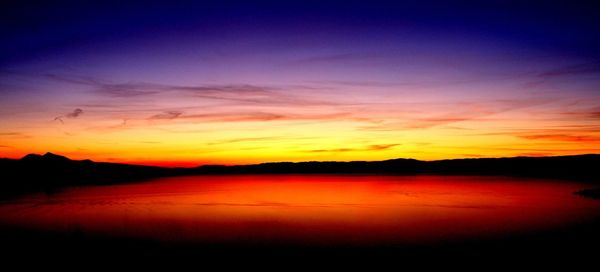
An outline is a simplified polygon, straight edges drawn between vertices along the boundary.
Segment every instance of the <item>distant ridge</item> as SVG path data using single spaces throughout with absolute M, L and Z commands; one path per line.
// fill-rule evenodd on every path
M 48 161 L 63 162 L 70 161 L 70 159 L 64 156 L 54 154 L 50 152 L 48 152 L 43 155 L 33 154 L 29 154 L 20 159 L 26 161 L 42 161 L 40 160 Z
M 208 165 L 189 168 L 170 168 L 102 162 L 94 162 L 90 160 L 72 160 L 66 157 L 48 152 L 43 155 L 29 154 L 20 159 L 0 159 L 0 169 L 6 178 L 3 178 L 1 195 L 8 196 L 28 192 L 50 192 L 69 186 L 79 186 L 123 183 L 157 177 L 188 175 L 227 174 L 336 174 L 397 174 L 401 175 L 424 174 L 467 175 L 497 175 L 551 178 L 583 181 L 600 185 L 600 172 L 597 168 L 600 164 L 600 154 L 591 154 L 567 156 L 455 159 L 432 161 L 424 161 L 403 158 L 380 161 L 320 162 L 281 162 L 234 166 Z

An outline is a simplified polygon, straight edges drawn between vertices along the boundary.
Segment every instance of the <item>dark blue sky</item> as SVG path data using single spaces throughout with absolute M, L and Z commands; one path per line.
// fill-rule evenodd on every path
M 233 36 L 253 33 L 289 36 L 299 33 L 332 33 L 338 31 L 351 31 L 355 29 L 377 32 L 382 31 L 393 32 L 399 29 L 430 35 L 446 33 L 473 35 L 517 43 L 523 46 L 551 50 L 565 54 L 574 54 L 596 59 L 600 56 L 600 19 L 598 6 L 574 1 L 212 1 L 3 1 L 1 8 L 1 27 L 0 64 L 10 63 L 104 41 L 154 37 L 160 39 L 161 33 L 194 31 L 202 33 L 207 40 L 229 33 Z

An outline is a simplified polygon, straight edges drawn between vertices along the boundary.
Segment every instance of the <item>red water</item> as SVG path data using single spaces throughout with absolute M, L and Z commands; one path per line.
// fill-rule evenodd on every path
M 52 195 L 33 195 L 14 201 L 0 203 L 0 223 L 56 231 L 73 231 L 96 234 L 174 241 L 210 242 L 275 242 L 321 244 L 371 244 L 427 242 L 451 239 L 473 238 L 545 230 L 583 221 L 600 215 L 600 201 L 583 198 L 572 193 L 586 186 L 577 183 L 548 180 L 500 177 L 333 175 L 233 175 L 229 176 L 194 176 L 157 179 L 136 184 L 74 188 Z

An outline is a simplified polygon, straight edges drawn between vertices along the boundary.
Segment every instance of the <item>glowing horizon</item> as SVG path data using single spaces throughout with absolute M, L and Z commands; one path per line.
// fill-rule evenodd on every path
M 18 158 L 27 154 L 51 152 L 75 159 L 172 166 L 188 166 L 202 164 L 244 164 L 281 161 L 339 161 L 408 158 L 427 160 L 475 157 L 543 156 L 600 153 L 600 58 L 597 19 L 589 19 L 584 8 L 557 13 L 553 9 L 537 11 L 499 10 L 492 6 L 467 8 L 458 6 L 430 15 L 428 5 L 391 4 L 367 6 L 352 2 L 344 6 L 330 2 L 322 4 L 253 5 L 241 3 L 205 4 L 188 3 L 166 7 L 128 5 L 118 8 L 77 5 L 40 19 L 34 13 L 14 13 L 24 17 L 7 36 L 0 55 L 0 157 Z M 104 23 L 106 9 L 114 21 Z M 40 28 L 32 32 L 29 24 Z M 65 16 L 56 22 L 53 16 Z

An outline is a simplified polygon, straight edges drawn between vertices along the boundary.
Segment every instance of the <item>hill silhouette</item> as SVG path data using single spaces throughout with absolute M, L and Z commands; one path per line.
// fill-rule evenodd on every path
M 169 175 L 169 169 L 158 167 L 121 164 L 116 163 L 94 162 L 90 160 L 72 160 L 66 157 L 51 153 L 47 153 L 43 155 L 29 154 L 18 160 L 14 159 L 0 159 L 0 170 L 4 176 L 2 184 L 2 196 L 9 196 L 29 192 L 51 192 L 69 186 L 78 186 L 108 184 L 115 184 L 156 177 Z
M 498 175 L 551 178 L 583 181 L 600 185 L 600 172 L 596 169 L 600 162 L 600 155 L 596 154 L 548 157 L 528 157 L 461 159 L 430 161 L 423 161 L 412 159 L 396 159 L 381 161 L 321 162 L 283 162 L 233 166 L 207 165 L 190 168 L 171 168 L 101 162 L 96 162 L 89 160 L 73 160 L 50 152 L 43 155 L 29 154 L 20 159 L 0 159 L 0 169 L 4 176 L 2 184 L 2 196 L 10 196 L 30 192 L 51 192 L 69 186 L 79 186 L 123 183 L 157 177 L 189 175 L 226 174 L 324 174 L 399 174 L 403 175 L 424 174 L 483 175 Z

